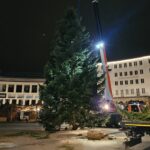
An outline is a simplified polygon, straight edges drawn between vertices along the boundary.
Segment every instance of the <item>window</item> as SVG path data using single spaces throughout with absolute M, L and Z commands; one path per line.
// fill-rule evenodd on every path
M 141 83 L 144 83 L 144 79 L 141 79 Z
M 12 102 L 13 105 L 16 105 L 16 99 L 13 99 Z
M 25 102 L 25 106 L 29 106 L 29 100 L 26 100 Z
M 24 91 L 25 93 L 29 93 L 30 89 L 30 85 L 24 85 Z
M 137 78 L 135 81 L 136 85 L 137 84 L 139 83 Z
M 21 106 L 23 105 L 23 101 L 21 100 L 20 99 L 18 105 Z
M 124 92 L 125 91 L 121 90 L 121 97 L 124 97 Z
M 36 104 L 36 100 L 32 100 L 31 104 L 34 105 Z
M 127 76 L 127 72 L 124 72 L 124 75 Z
M 8 88 L 8 92 L 14 92 L 14 85 L 9 85 Z
M 139 65 L 142 65 L 143 64 L 142 61 L 139 61 Z
M 134 89 L 131 89 L 131 94 L 134 94 Z
M 37 85 L 32 85 L 32 93 L 37 93 Z
M 127 66 L 127 63 L 124 63 L 124 68 L 128 67 Z
M 136 93 L 138 97 L 140 94 L 140 90 L 138 89 L 136 89 Z
M 134 66 L 137 66 L 137 62 L 134 62 Z
M 133 75 L 133 73 L 134 72 L 130 71 L 130 75 Z
M 115 73 L 115 77 L 119 76 L 117 75 L 119 74 Z
M 114 68 L 117 68 L 117 65 L 115 63 Z
M 150 58 L 148 61 L 150 65 Z
M 120 81 L 120 85 L 123 85 L 123 81 Z
M 128 89 L 126 89 L 126 95 L 130 94 L 129 93 Z
M 133 84 L 133 80 L 130 80 L 130 84 Z
M 122 64 L 119 64 L 119 68 L 122 68 Z
M 115 81 L 115 85 L 118 85 L 118 81 Z
M 126 79 L 125 81 L 125 85 L 128 85 L 128 81 Z
M 143 70 L 141 68 L 140 73 L 141 74 L 143 74 Z
M 0 84 L 0 92 L 5 92 L 6 90 L 6 84 Z
M 5 102 L 5 104 L 9 104 L 10 103 L 10 99 L 6 99 Z
M 122 76 L 122 72 L 120 72 L 120 76 Z
M 118 90 L 116 90 L 116 95 L 118 95 Z
M 129 64 L 130 68 L 132 65 L 131 61 Z
M 142 94 L 145 94 L 145 88 L 142 88 Z
M 135 69 L 135 75 L 139 74 L 138 73 L 137 69 L 136 71 Z
M 22 92 L 22 85 L 17 85 L 16 88 L 16 92 Z

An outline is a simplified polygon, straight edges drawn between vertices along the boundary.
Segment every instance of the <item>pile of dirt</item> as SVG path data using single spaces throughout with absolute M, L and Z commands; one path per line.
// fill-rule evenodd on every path
M 87 133 L 87 136 L 88 140 L 100 140 L 107 136 L 108 135 L 100 131 L 93 130 L 89 130 Z

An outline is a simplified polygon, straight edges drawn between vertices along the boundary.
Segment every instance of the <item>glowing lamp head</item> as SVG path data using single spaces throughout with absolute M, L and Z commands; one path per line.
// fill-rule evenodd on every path
M 97 49 L 104 48 L 104 42 L 100 41 L 102 42 L 97 43 L 96 46 Z
M 40 108 L 37 108 L 38 113 L 40 110 Z
M 106 103 L 103 107 L 104 110 L 108 111 L 109 109 L 109 105 L 107 104 Z

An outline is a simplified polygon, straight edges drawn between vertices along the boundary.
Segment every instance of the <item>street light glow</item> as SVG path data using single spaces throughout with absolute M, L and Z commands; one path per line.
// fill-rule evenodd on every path
M 97 42 L 96 47 L 97 49 L 104 48 L 104 42 L 102 41 L 98 43 Z
M 106 103 L 103 107 L 104 110 L 108 111 L 109 109 L 109 105 L 107 104 Z

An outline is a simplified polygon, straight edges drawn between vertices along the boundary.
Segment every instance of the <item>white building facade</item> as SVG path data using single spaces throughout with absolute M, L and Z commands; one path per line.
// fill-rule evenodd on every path
M 147 102 L 150 103 L 150 56 L 145 56 L 143 57 L 129 59 L 117 61 L 108 62 L 108 65 L 111 83 L 112 88 L 113 98 L 116 101 L 123 101 L 138 100 L 142 100 Z M 100 72 L 102 72 L 101 65 L 100 63 L 98 70 Z
M 0 77 L 0 103 L 5 104 L 5 103 L 14 104 L 22 106 L 26 105 L 27 106 L 32 105 L 36 105 L 39 101 L 39 86 L 43 84 L 44 83 L 44 79 L 32 79 L 16 78 L 12 78 Z
M 40 85 L 43 85 L 45 80 L 44 79 L 22 78 L 12 78 L 0 77 L 0 106 L 11 106 L 11 110 L 8 111 L 10 111 L 8 115 L 7 111 L 3 113 L 4 112 L 0 110 L 0 122 L 3 121 L 16 121 L 23 120 L 36 121 L 39 117 L 39 112 L 41 108 L 42 104 L 42 102 L 40 99 L 39 95 L 39 91 Z M 3 107 L 0 108 L 3 109 Z

